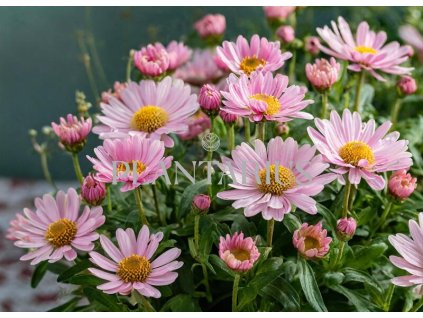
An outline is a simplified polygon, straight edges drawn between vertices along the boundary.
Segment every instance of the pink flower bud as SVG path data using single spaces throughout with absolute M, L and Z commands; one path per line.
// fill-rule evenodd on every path
M 337 221 L 336 233 L 337 233 L 339 239 L 343 241 L 347 241 L 351 239 L 354 235 L 356 230 L 357 224 L 355 219 L 351 217 L 350 218 L 344 217 L 346 218 L 342 218 Z
M 332 57 L 330 60 L 330 62 L 325 59 L 316 59 L 315 63 L 313 64 L 308 63 L 306 66 L 306 75 L 311 84 L 318 90 L 321 91 L 329 89 L 338 79 L 340 70 L 340 64 L 336 62 L 336 60 Z
M 101 204 L 104 199 L 106 196 L 106 191 L 105 184 L 94 179 L 92 175 L 87 175 L 84 179 L 81 189 L 81 196 L 88 204 L 96 206 Z
M 288 25 L 283 25 L 278 28 L 276 32 L 277 37 L 284 43 L 291 43 L 295 38 L 295 32 L 294 28 Z
M 228 124 L 232 124 L 236 122 L 238 117 L 236 115 L 229 113 L 224 110 L 220 110 L 219 114 L 223 121 Z
M 190 49 L 181 42 L 172 41 L 167 45 L 166 49 L 161 43 L 155 43 L 156 46 L 166 50 L 167 53 L 169 58 L 169 65 L 168 70 L 174 71 L 175 70 L 179 67 L 186 63 L 190 58 L 192 54 L 192 50 Z
M 293 235 L 293 244 L 294 246 L 302 256 L 308 259 L 319 259 L 324 257 L 329 251 L 329 246 L 333 239 L 327 236 L 327 231 L 322 228 L 322 223 L 320 222 L 315 225 L 308 225 L 307 223 L 303 223 L 300 229 L 296 230 Z
M 297 6 L 267 6 L 263 7 L 266 18 L 272 20 L 284 20 L 290 16 L 295 10 Z
M 288 135 L 289 133 L 289 127 L 287 123 L 281 123 L 277 125 L 277 129 L 279 134 L 282 135 Z
M 79 152 L 84 146 L 86 142 L 86 139 L 91 130 L 92 126 L 92 122 L 91 118 L 86 119 L 82 118 L 80 120 L 75 116 L 68 114 L 66 118 L 61 117 L 59 125 L 53 122 L 52 121 L 51 125 L 54 132 L 60 139 L 60 145 L 68 151 L 73 152 Z
M 210 207 L 211 203 L 211 199 L 210 196 L 202 194 L 199 194 L 194 197 L 192 202 L 194 209 L 196 209 L 198 212 L 203 214 L 207 212 Z
M 226 26 L 226 20 L 224 15 L 218 14 L 208 14 L 194 24 L 194 27 L 202 39 L 203 38 L 221 36 L 225 32 Z
M 117 81 L 114 84 L 113 88 L 113 92 L 112 89 L 108 89 L 110 90 L 104 92 L 101 94 L 102 102 L 106 103 L 108 104 L 110 100 L 111 97 L 114 97 L 120 100 L 120 96 L 122 91 L 127 87 L 127 83 L 121 83 Z
M 200 90 L 199 95 L 199 102 L 200 106 L 204 111 L 209 112 L 213 112 L 218 111 L 221 105 L 221 100 L 222 98 L 220 93 L 214 86 L 209 84 L 204 84 Z
M 260 254 L 257 248 L 254 240 L 250 237 L 244 238 L 244 234 L 242 233 L 234 233 L 232 237 L 228 234 L 224 237 L 220 237 L 219 250 L 219 254 L 220 258 L 224 261 L 229 268 L 235 271 L 240 272 L 245 272 L 251 269 L 260 256 Z
M 417 186 L 417 179 L 412 177 L 404 168 L 403 170 L 399 170 L 392 174 L 389 180 L 388 185 L 389 193 L 396 198 L 402 200 L 406 199 L 413 193 Z
M 148 76 L 160 76 L 168 70 L 170 62 L 168 53 L 161 44 L 156 44 L 154 45 L 150 44 L 143 48 L 139 51 L 135 52 L 134 57 L 134 63 L 141 73 Z
M 305 48 L 306 52 L 311 53 L 309 54 L 315 55 L 319 53 L 320 51 L 320 47 L 319 49 L 320 44 L 320 40 L 318 37 L 314 36 L 310 36 L 305 39 Z
M 211 124 L 210 118 L 207 115 L 200 111 L 197 112 L 197 113 L 192 116 L 187 120 L 188 128 L 189 129 L 184 132 L 177 135 L 182 139 L 180 140 L 192 140 L 205 131 L 210 128 Z
M 416 92 L 417 88 L 417 84 L 414 78 L 406 75 L 407 76 L 402 76 L 398 82 L 397 83 L 397 87 L 402 94 L 406 95 L 410 95 Z

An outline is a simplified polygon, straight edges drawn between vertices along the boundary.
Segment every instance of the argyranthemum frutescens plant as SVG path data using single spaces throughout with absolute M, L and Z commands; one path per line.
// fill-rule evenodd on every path
M 393 310 L 418 311 L 423 303 L 423 232 L 422 221 L 423 197 L 418 192 L 416 175 L 422 175 L 421 140 L 412 134 L 423 134 L 423 119 L 405 117 L 400 110 L 417 90 L 407 49 L 394 42 L 387 43 L 386 33 L 371 31 L 368 22 L 359 23 L 355 36 L 344 19 L 318 30 L 320 37 L 295 38 L 295 17 L 312 8 L 266 7 L 265 14 L 280 43 L 255 35 L 249 38 L 240 35 L 235 42 L 222 41 L 226 23 L 223 15 L 208 15 L 194 25 L 206 47 L 193 52 L 187 45 L 174 41 L 167 45 L 155 43 L 131 53 L 127 79 L 102 94 L 98 113 L 88 111 L 88 103 L 78 94 L 78 116 L 68 115 L 52 126 L 61 148 L 71 155 L 80 188 L 50 193 L 35 199 L 35 209 L 25 209 L 13 220 L 6 236 L 27 252 L 21 259 L 36 265 L 31 285 L 36 286 L 47 270 L 56 273 L 58 282 L 72 286 L 70 296 L 55 310 L 164 311 L 389 311 Z M 93 165 L 91 171 L 81 172 L 79 152 L 84 148 L 91 128 L 102 144 L 92 149 L 86 159 Z M 47 144 L 38 144 L 32 131 L 33 147 L 40 153 L 47 178 L 51 180 L 46 163 Z M 323 56 L 312 62 L 319 49 L 332 57 Z

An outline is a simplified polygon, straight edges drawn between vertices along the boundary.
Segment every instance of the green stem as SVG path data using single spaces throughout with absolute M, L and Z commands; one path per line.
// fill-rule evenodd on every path
M 357 190 L 355 186 L 352 186 L 350 190 L 348 209 L 350 212 L 353 208 L 353 205 L 356 195 Z
M 210 115 L 210 133 L 213 133 L 214 129 L 214 115 Z M 208 152 L 207 161 L 212 162 L 213 158 L 213 150 L 210 149 Z M 208 193 L 211 199 L 213 198 L 212 181 L 208 187 Z
M 344 251 L 345 245 L 346 243 L 344 241 L 340 241 L 340 245 L 339 247 L 337 256 L 335 261 L 334 268 L 336 268 L 340 262 L 341 262 Z
M 383 307 L 383 309 L 385 312 L 389 312 L 391 302 L 393 294 L 395 289 L 395 285 L 393 284 L 391 284 L 387 292 L 387 295 L 386 295 Z
M 324 119 L 326 118 L 328 109 L 328 95 L 329 91 L 328 90 L 324 90 L 321 95 L 322 99 L 322 109 L 321 118 Z
M 257 138 L 262 141 L 265 142 L 265 122 L 263 121 L 257 123 Z
M 134 189 L 134 193 L 136 201 L 140 216 L 141 223 L 144 225 L 148 225 L 148 222 L 146 217 L 145 214 L 143 206 L 142 199 L 141 187 L 140 186 Z
M 72 152 L 72 157 L 75 173 L 77 178 L 81 185 L 83 182 L 83 175 L 80 167 L 78 155 L 76 152 Z
M 156 311 L 149 301 L 142 295 L 140 293 L 140 297 L 142 304 L 142 305 L 146 311 L 147 312 L 156 312 Z
M 351 184 L 347 179 L 346 184 L 344 190 L 343 209 L 342 213 L 342 217 L 344 218 L 348 216 L 349 208 L 350 201 L 349 201 L 351 189 Z
M 198 215 L 195 215 L 194 224 L 194 243 L 197 254 L 198 256 L 199 252 L 199 246 L 200 234 L 199 229 L 200 219 L 200 215 L 196 214 Z
M 235 142 L 234 124 L 230 124 L 228 128 L 228 149 L 230 153 L 234 148 Z
M 238 311 L 237 304 L 238 289 L 239 287 L 240 275 L 238 274 L 236 274 L 234 280 L 232 294 L 232 312 L 236 312 Z
M 250 143 L 251 137 L 251 135 L 250 122 L 248 118 L 244 118 L 244 130 L 245 138 L 245 142 Z
M 292 54 L 292 57 L 289 64 L 289 71 L 288 71 L 290 82 L 295 82 L 295 77 L 296 59 L 296 51 L 294 50 Z
M 110 184 L 107 188 L 107 207 L 109 212 L 112 212 L 112 207 L 111 192 L 111 188 Z
M 362 70 L 359 74 L 358 80 L 357 82 L 355 100 L 354 107 L 354 111 L 359 112 L 360 112 L 360 99 L 362 88 L 364 84 L 365 80 L 365 72 L 363 71 Z
M 40 152 L 40 156 L 42 169 L 44 176 L 47 182 L 56 190 L 58 189 L 51 176 L 48 166 L 47 155 L 44 150 L 43 152 Z
M 392 106 L 391 116 L 391 120 L 392 124 L 391 129 L 392 131 L 394 129 L 397 123 L 398 117 L 398 115 L 400 111 L 402 104 L 402 98 L 397 98 L 397 99 L 393 107 Z
M 375 231 L 381 227 L 383 229 L 385 226 L 386 219 L 388 216 L 392 208 L 393 204 L 393 203 L 390 199 L 384 210 L 379 223 L 374 231 Z
M 417 312 L 423 305 L 423 296 L 410 310 L 409 312 Z
M 268 247 L 272 247 L 272 245 L 273 235 L 275 222 L 274 219 L 272 219 L 267 221 L 267 245 Z
M 130 50 L 127 64 L 126 69 L 126 80 L 128 83 L 131 79 L 131 74 L 132 66 L 133 62 L 134 52 L 133 50 Z
M 204 285 L 206 289 L 206 294 L 207 300 L 210 304 L 212 301 L 212 297 L 210 288 L 209 284 L 208 273 L 206 265 L 202 262 L 201 263 L 203 273 L 204 281 Z
M 152 186 L 153 195 L 155 208 L 157 216 L 162 225 L 166 225 L 166 219 L 162 213 L 160 211 L 158 202 L 158 198 L 156 186 L 155 184 L 150 185 Z

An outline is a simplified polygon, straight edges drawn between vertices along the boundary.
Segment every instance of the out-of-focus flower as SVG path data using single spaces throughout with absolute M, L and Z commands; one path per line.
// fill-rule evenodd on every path
M 286 19 L 296 10 L 296 6 L 266 6 L 264 7 L 263 7 L 266 18 L 267 18 L 271 20 L 275 19 L 278 20 L 284 20 Z
M 382 31 L 377 33 L 369 29 L 368 23 L 364 21 L 360 23 L 357 30 L 356 39 L 354 39 L 348 24 L 342 17 L 338 17 L 338 25 L 332 21 L 332 31 L 327 25 L 323 28 L 317 28 L 317 32 L 328 45 L 330 47 L 320 46 L 320 50 L 336 58 L 352 62 L 347 68 L 355 72 L 367 71 L 378 80 L 386 81 L 377 71 L 398 75 L 409 74 L 414 68 L 402 67 L 399 65 L 408 60 L 408 49 L 397 42 L 392 42 L 385 45 L 387 38 L 386 33 Z
M 265 72 L 272 72 L 277 70 L 283 66 L 285 61 L 293 55 L 289 52 L 282 53 L 280 49 L 280 42 L 270 42 L 265 38 L 260 38 L 257 34 L 252 36 L 250 43 L 241 35 L 238 36 L 236 43 L 232 42 L 224 41 L 221 47 L 217 47 L 217 53 L 222 62 L 226 64 L 231 71 L 237 74 L 245 74 L 248 76 L 255 71 L 261 70 Z
M 396 277 L 392 279 L 392 283 L 398 286 L 405 287 L 415 286 L 414 292 L 418 295 L 423 297 L 423 252 L 422 248 L 423 244 L 423 213 L 419 213 L 419 223 L 413 220 L 409 220 L 409 227 L 411 235 L 411 238 L 403 234 L 389 235 L 389 241 L 402 257 L 394 256 L 390 256 L 389 258 L 392 264 L 397 267 L 407 271 L 410 275 Z
M 312 100 L 304 100 L 307 89 L 304 87 L 293 85 L 288 87 L 288 77 L 280 74 L 273 75 L 269 72 L 264 73 L 260 72 L 255 72 L 249 77 L 243 73 L 239 78 L 232 73 L 228 79 L 228 90 L 221 93 L 225 99 L 223 110 L 227 112 L 238 116 L 250 118 L 251 121 L 258 122 L 263 120 L 283 122 L 289 121 L 295 118 L 312 119 L 314 116 L 301 111 L 314 101 Z
M 289 133 L 289 127 L 287 123 L 279 123 L 277 126 L 277 130 L 280 135 L 288 135 Z
M 120 95 L 123 90 L 127 87 L 127 83 L 121 83 L 117 81 L 116 81 L 113 86 L 113 90 L 111 89 L 107 90 L 109 91 L 102 92 L 101 97 L 103 103 L 109 103 L 110 99 L 111 96 L 115 97 L 115 98 L 120 100 Z
M 192 94 L 188 85 L 184 85 L 183 81 L 167 77 L 158 83 L 151 80 L 144 80 L 139 83 L 129 82 L 127 87 L 121 93 L 121 100 L 111 97 L 108 103 L 101 103 L 101 107 L 102 115 L 97 116 L 98 120 L 103 124 L 94 127 L 93 132 L 99 134 L 101 139 L 114 138 L 124 138 L 131 134 L 135 134 L 163 140 L 166 147 L 173 147 L 173 141 L 168 133 L 184 133 L 188 128 L 186 121 L 191 116 L 198 110 L 197 96 Z
M 403 169 L 394 172 L 391 176 L 389 180 L 388 185 L 389 193 L 396 198 L 400 200 L 405 200 L 413 193 L 417 186 L 417 178 L 412 177 L 405 169 Z
M 354 235 L 356 230 L 357 224 L 356 220 L 354 218 L 350 217 L 346 217 L 338 220 L 337 223 L 336 231 L 338 238 L 342 240 L 343 241 L 347 241 L 351 239 Z
M 134 57 L 134 63 L 140 72 L 147 76 L 155 77 L 164 74 L 168 69 L 170 64 L 170 60 L 169 55 L 163 45 L 159 43 L 153 44 L 149 44 L 145 47 L 141 48 L 141 50 L 135 52 Z
M 24 227 L 29 223 L 28 219 L 24 217 L 21 213 L 16 213 L 16 217 L 10 221 L 9 225 L 10 225 L 8 229 L 5 237 L 10 240 L 13 241 L 20 240 L 18 239 L 25 240 L 30 240 L 30 238 L 29 233 L 26 232 Z
M 195 31 L 197 31 L 201 38 L 216 37 L 222 36 L 225 31 L 226 27 L 226 20 L 224 15 L 218 14 L 208 14 L 194 24 Z
M 53 122 L 52 121 L 51 126 L 54 132 L 60 140 L 60 145 L 64 147 L 67 151 L 72 152 L 79 152 L 84 146 L 86 142 L 87 137 L 91 130 L 92 126 L 92 122 L 91 118 L 85 119 L 83 118 L 79 119 L 71 114 L 68 114 L 66 118 L 61 117 L 59 125 Z
M 92 162 L 94 170 L 97 172 L 95 178 L 100 182 L 108 183 L 119 182 L 123 182 L 124 184 L 121 189 L 122 192 L 132 190 L 143 184 L 151 183 L 163 174 L 163 168 L 169 168 L 173 157 L 164 157 L 165 148 L 162 141 L 152 139 L 137 135 L 133 135 L 123 139 L 108 139 L 104 141 L 103 145 L 94 149 L 97 158 L 87 156 L 88 160 Z
M 203 85 L 201 89 L 200 89 L 198 102 L 203 111 L 208 112 L 217 112 L 220 108 L 222 101 L 222 97 L 220 93 L 214 86 L 209 84 L 204 84 L 206 85 Z
M 288 25 L 283 25 L 278 28 L 276 32 L 277 37 L 283 42 L 281 43 L 285 43 L 287 44 L 292 42 L 295 38 L 295 31 L 293 27 Z
M 190 140 L 195 138 L 211 127 L 211 125 L 210 118 L 205 114 L 201 111 L 198 111 L 197 113 L 190 117 L 187 121 L 188 126 L 188 130 L 185 132 L 177 135 L 182 139 L 180 140 Z
M 219 250 L 219 254 L 220 258 L 224 261 L 229 268 L 235 271 L 240 272 L 245 272 L 251 269 L 260 256 L 260 254 L 257 248 L 254 240 L 250 237 L 244 238 L 244 234 L 235 232 L 231 237 L 228 233 L 225 237 L 220 237 Z
M 106 196 L 106 189 L 105 184 L 94 179 L 94 177 L 90 174 L 84 178 L 81 189 L 81 195 L 82 199 L 86 201 L 88 204 L 96 206 L 101 204 L 104 199 Z
M 125 230 L 121 229 L 117 229 L 116 234 L 116 238 L 119 245 L 116 247 L 109 238 L 104 235 L 100 235 L 100 241 L 102 248 L 108 257 L 106 257 L 96 252 L 90 252 L 90 261 L 100 268 L 89 268 L 88 270 L 94 275 L 108 281 L 96 287 L 108 294 L 115 294 L 128 295 L 134 290 L 146 297 L 160 298 L 161 294 L 159 290 L 153 286 L 163 286 L 171 284 L 177 279 L 178 275 L 175 271 L 183 266 L 183 262 L 175 260 L 181 255 L 181 250 L 177 248 L 172 248 L 161 254 L 153 257 L 163 237 L 163 232 L 158 232 L 154 234 L 150 234 L 148 227 L 144 225 L 137 237 L 131 227 Z
M 320 51 L 320 40 L 318 37 L 314 36 L 310 36 L 305 39 L 305 48 L 306 52 L 311 53 L 309 54 L 315 55 L 319 53 Z
M 414 78 L 410 76 L 402 76 L 397 83 L 397 87 L 400 93 L 404 95 L 409 95 L 414 94 L 417 90 L 417 84 Z
M 332 238 L 327 237 L 327 231 L 322 228 L 322 223 L 320 222 L 315 225 L 308 225 L 307 223 L 303 223 L 300 229 L 296 230 L 293 235 L 293 244 L 294 246 L 302 256 L 308 259 L 319 259 L 324 257 L 329 251 Z
M 423 62 L 423 35 L 419 33 L 419 31 L 414 27 L 410 25 L 404 25 L 406 26 L 401 26 L 399 29 L 399 34 L 402 39 L 407 43 L 416 49 L 419 57 L 421 62 Z
M 319 91 L 323 91 L 328 89 L 332 87 L 334 83 L 338 80 L 340 71 L 340 64 L 336 62 L 336 60 L 332 57 L 330 60 L 330 62 L 325 59 L 316 59 L 314 64 L 307 63 L 305 70 L 307 78 L 314 87 Z
M 336 166 L 332 171 L 339 174 L 338 180 L 343 184 L 345 183 L 344 174 L 348 174 L 347 178 L 351 184 L 358 185 L 362 177 L 374 190 L 382 190 L 385 185 L 384 177 L 378 174 L 388 171 L 392 171 L 409 168 L 412 164 L 411 153 L 407 152 L 408 146 L 408 140 L 398 140 L 400 136 L 398 132 L 393 132 L 386 135 L 392 124 L 388 121 L 384 123 L 376 129 L 375 121 L 371 119 L 367 123 L 363 123 L 358 112 L 352 113 L 347 109 L 343 111 L 342 119 L 336 111 L 331 112 L 330 120 L 322 120 L 315 117 L 315 123 L 319 132 L 312 127 L 308 127 L 308 133 L 313 142 L 326 161 Z
M 80 206 L 80 199 L 75 189 L 71 188 L 66 193 L 59 191 L 54 199 L 50 194 L 45 194 L 42 199 L 36 197 L 35 202 L 36 211 L 24 208 L 24 214 L 25 220 L 20 220 L 19 223 L 20 230 L 15 235 L 18 239 L 15 243 L 16 246 L 31 250 L 19 259 L 24 261 L 31 260 L 31 265 L 37 264 L 47 259 L 50 263 L 56 262 L 64 258 L 69 261 L 73 261 L 77 256 L 76 250 L 85 251 L 91 251 L 94 247 L 93 241 L 98 240 L 98 234 L 94 231 L 105 223 L 105 218 L 101 207 L 96 207 L 90 208 L 86 205 L 81 215 L 79 214 Z
M 406 49 L 407 47 L 408 53 L 407 51 L 407 56 L 411 58 L 412 57 L 413 57 L 415 53 L 413 47 L 410 45 L 405 45 Z
M 223 121 L 228 124 L 232 124 L 236 122 L 238 118 L 236 115 L 229 113 L 223 110 L 220 110 L 219 114 Z
M 197 194 L 193 199 L 193 200 L 192 204 L 195 210 L 202 214 L 207 213 L 208 209 L 209 210 L 211 203 L 211 199 L 209 195 L 201 194 Z
M 188 62 L 183 66 L 177 69 L 174 75 L 174 77 L 181 79 L 185 82 L 196 86 L 200 86 L 204 84 L 214 82 L 223 77 L 224 73 L 221 68 L 217 66 L 216 61 L 215 55 L 209 50 L 195 50 L 192 57 L 192 60 Z
M 188 47 L 183 44 L 185 43 L 175 41 L 171 41 L 167 46 L 166 48 L 160 43 L 156 43 L 155 45 L 164 49 L 165 49 L 168 55 L 169 59 L 169 65 L 168 70 L 173 71 L 175 70 L 187 62 L 190 58 L 192 54 L 192 50 Z
M 295 139 L 289 138 L 284 142 L 281 137 L 270 139 L 267 147 L 257 138 L 254 143 L 255 149 L 251 148 L 248 144 L 243 143 L 232 151 L 232 159 L 222 157 L 221 169 L 233 179 L 230 186 L 236 189 L 221 192 L 216 195 L 223 200 L 234 200 L 232 206 L 237 209 L 243 207 L 245 216 L 251 217 L 261 212 L 265 220 L 273 219 L 277 221 L 282 221 L 285 214 L 290 213 L 292 204 L 310 214 L 317 214 L 316 201 L 311 198 L 321 192 L 326 184 L 336 179 L 336 174 L 322 174 L 329 165 L 324 163 L 321 155 L 314 156 L 315 148 L 308 145 L 299 146 Z M 259 183 L 255 176 L 259 176 Z M 245 179 L 240 177 L 246 175 Z

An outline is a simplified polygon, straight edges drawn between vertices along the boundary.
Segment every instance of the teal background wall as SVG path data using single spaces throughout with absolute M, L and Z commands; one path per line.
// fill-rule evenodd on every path
M 27 133 L 30 128 L 39 129 L 66 114 L 75 111 L 74 95 L 76 90 L 81 90 L 87 93 L 88 99 L 94 103 L 94 98 L 82 63 L 80 46 L 78 40 L 93 38 L 106 76 L 105 81 L 98 76 L 97 84 L 100 91 L 105 90 L 116 80 L 124 80 L 126 60 L 129 50 L 152 41 L 159 40 L 166 43 L 173 39 L 184 39 L 195 43 L 192 24 L 208 12 L 225 14 L 227 21 L 226 39 L 230 39 L 241 33 L 248 36 L 254 33 L 269 35 L 261 7 L 145 7 L 47 8 L 0 8 L 0 176 L 27 178 L 42 178 L 38 154 L 33 151 Z M 394 28 L 400 25 L 404 8 L 377 8 L 379 9 L 338 7 L 306 9 L 299 20 L 297 34 L 313 33 L 314 27 L 326 23 L 340 15 L 350 18 L 350 21 L 359 21 L 376 12 L 380 26 L 386 27 L 393 38 L 397 36 Z M 50 164 L 53 177 L 59 179 L 73 178 L 73 174 L 70 156 L 58 151 L 51 155 Z M 91 136 L 86 153 L 92 153 L 91 147 L 98 143 L 95 136 Z M 83 168 L 88 169 L 88 162 L 81 157 Z

